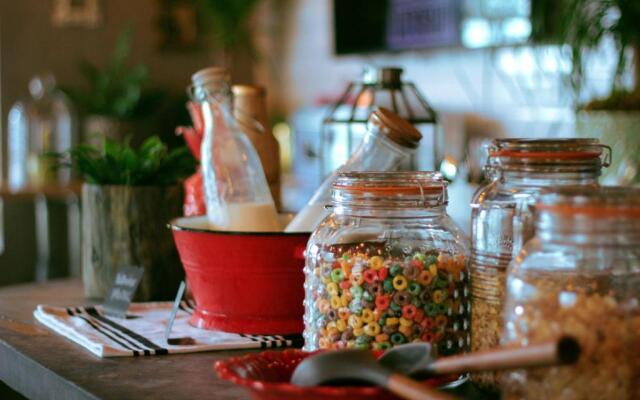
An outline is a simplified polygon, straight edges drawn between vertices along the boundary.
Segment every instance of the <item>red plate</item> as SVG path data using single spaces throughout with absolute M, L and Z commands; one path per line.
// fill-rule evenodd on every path
M 398 399 L 394 395 L 383 389 L 371 386 L 363 387 L 331 387 L 327 386 L 309 387 L 299 387 L 289 383 L 292 374 L 298 364 L 313 353 L 290 349 L 282 351 L 268 351 L 240 356 L 218 361 L 214 364 L 214 369 L 220 378 L 245 387 L 250 391 L 253 399 L 260 400 L 276 400 L 303 399 L 307 400 L 338 399 L 360 400 L 369 399 Z M 424 381 L 428 385 L 437 386 L 451 381 L 450 377 Z M 382 352 L 376 352 L 377 357 Z

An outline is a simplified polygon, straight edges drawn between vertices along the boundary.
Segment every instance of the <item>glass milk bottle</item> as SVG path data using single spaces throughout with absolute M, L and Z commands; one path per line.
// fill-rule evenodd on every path
M 27 102 L 18 102 L 10 109 L 8 117 L 8 150 L 9 165 L 8 182 L 10 190 L 17 191 L 28 187 L 39 188 L 50 185 L 59 185 L 63 186 L 69 184 L 71 177 L 69 169 L 63 168 L 56 169 L 54 159 L 47 154 L 66 152 L 73 144 L 73 124 L 72 111 L 69 102 L 64 94 L 57 89 L 54 76 L 50 74 L 44 74 L 33 77 L 29 83 L 29 91 L 31 95 L 31 100 Z
M 286 232 L 311 232 L 328 214 L 324 206 L 330 203 L 332 185 L 339 173 L 358 171 L 387 171 L 395 169 L 402 161 L 408 160 L 418 146 L 422 135 L 412 124 L 385 108 L 379 108 L 370 115 L 367 126 L 367 131 L 360 145 L 346 163 L 326 179 L 316 191 L 305 207 L 296 216 L 285 229 Z
M 192 76 L 193 89 L 192 93 L 201 110 L 204 129 L 204 136 L 201 147 L 201 161 L 207 209 L 207 216 L 212 229 L 232 231 L 277 231 L 281 230 L 276 209 L 257 153 L 251 142 L 238 125 L 232 113 L 230 91 L 228 75 L 224 69 L 212 67 L 199 71 Z

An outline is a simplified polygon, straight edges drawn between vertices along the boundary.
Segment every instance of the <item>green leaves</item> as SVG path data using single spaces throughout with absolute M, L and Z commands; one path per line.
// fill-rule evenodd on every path
M 259 0 L 201 0 L 204 10 L 208 15 L 212 22 L 211 27 L 214 31 L 217 40 L 223 48 L 228 49 L 238 46 L 250 45 L 251 40 L 247 20 L 254 10 Z
M 119 119 L 130 119 L 136 116 L 139 104 L 143 95 L 142 86 L 148 78 L 147 67 L 141 64 L 130 67 L 127 66 L 127 60 L 129 56 L 131 40 L 133 31 L 131 27 L 127 27 L 120 33 L 110 59 L 106 66 L 101 69 L 85 61 L 80 64 L 80 71 L 89 84 L 89 90 L 84 93 L 71 93 L 72 97 L 75 97 L 76 103 L 84 108 L 87 113 L 95 114 L 112 117 Z
M 571 82 L 577 95 L 580 91 L 585 78 L 585 67 L 584 51 L 597 49 L 603 38 L 608 37 L 612 39 L 615 44 L 617 54 L 616 69 L 612 79 L 612 96 L 620 96 L 624 89 L 622 77 L 625 72 L 627 65 L 626 49 L 633 48 L 636 52 L 640 50 L 640 1 L 636 0 L 538 0 L 532 4 L 532 17 L 534 38 L 566 44 L 570 47 L 573 68 L 571 76 Z M 634 96 L 640 95 L 640 68 L 636 64 Z M 640 56 L 636 55 L 635 64 L 640 63 Z
M 79 145 L 70 150 L 67 157 L 69 161 L 66 165 L 75 167 L 88 183 L 106 185 L 159 186 L 174 185 L 194 172 L 196 163 L 186 146 L 171 150 L 156 136 L 148 138 L 137 151 L 130 146 L 129 140 L 118 142 L 108 139 L 104 141 L 102 152 L 90 145 Z

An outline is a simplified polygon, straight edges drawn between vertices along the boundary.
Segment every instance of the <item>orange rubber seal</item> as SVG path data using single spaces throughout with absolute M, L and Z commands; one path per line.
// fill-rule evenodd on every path
M 498 156 L 501 157 L 522 158 L 545 159 L 588 159 L 601 157 L 601 152 L 593 151 L 579 151 L 571 152 L 567 151 L 559 152 L 532 152 L 512 150 L 500 150 L 490 152 L 490 156 L 494 157 Z
M 353 193 L 367 193 L 383 195 L 392 195 L 396 194 L 413 195 L 432 194 L 444 191 L 445 186 L 422 186 L 424 187 L 416 186 L 372 186 L 360 185 L 356 186 L 342 185 L 334 185 L 335 189 Z
M 640 218 L 640 207 L 636 206 L 631 206 L 593 205 L 572 205 L 564 204 L 556 205 L 538 204 L 535 208 L 555 214 L 570 215 L 586 215 L 592 217 L 623 217 Z

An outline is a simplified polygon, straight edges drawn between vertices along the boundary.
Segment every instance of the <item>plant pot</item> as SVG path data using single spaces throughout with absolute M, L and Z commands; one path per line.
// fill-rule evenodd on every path
M 576 132 L 578 136 L 598 138 L 603 143 L 612 148 L 612 164 L 604 170 L 601 182 L 608 185 L 629 185 L 640 182 L 640 135 L 637 130 L 640 125 L 640 111 L 579 111 L 576 117 Z
M 104 299 L 114 279 L 117 270 L 124 265 L 144 267 L 144 274 L 134 299 L 135 301 L 172 300 L 184 275 L 172 237 L 171 231 L 167 228 L 167 222 L 181 214 L 182 200 L 182 190 L 180 186 L 162 187 L 138 187 L 114 185 L 102 185 L 84 184 L 82 191 L 82 230 L 83 236 L 82 255 L 83 278 L 85 295 L 90 298 Z

